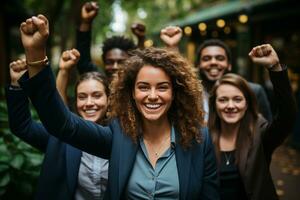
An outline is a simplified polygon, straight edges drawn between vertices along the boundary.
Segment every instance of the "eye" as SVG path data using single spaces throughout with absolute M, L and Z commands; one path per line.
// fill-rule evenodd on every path
M 239 103 L 243 101 L 243 98 L 241 97 L 235 97 L 234 100 L 236 103 Z
M 105 63 L 107 65 L 112 65 L 113 63 L 113 61 L 111 60 L 106 60 Z
M 212 58 L 209 56 L 204 56 L 200 59 L 203 61 L 208 61 Z
M 122 60 L 118 60 L 117 63 L 120 64 L 124 64 L 125 60 L 123 58 Z
M 159 86 L 158 89 L 160 91 L 165 91 L 169 89 L 169 86 L 167 85 L 161 85 L 163 86 Z
M 77 99 L 81 100 L 85 100 L 87 97 L 87 96 L 82 94 L 78 94 Z
M 94 98 L 98 99 L 102 97 L 104 95 L 101 93 L 94 93 L 93 96 Z
M 225 60 L 225 56 L 221 55 L 220 55 L 215 58 L 219 61 L 224 61 Z
M 147 91 L 149 88 L 149 86 L 145 85 L 138 85 L 137 88 L 142 91 Z
M 221 103 L 225 103 L 229 100 L 226 98 L 219 98 L 218 97 L 217 102 Z

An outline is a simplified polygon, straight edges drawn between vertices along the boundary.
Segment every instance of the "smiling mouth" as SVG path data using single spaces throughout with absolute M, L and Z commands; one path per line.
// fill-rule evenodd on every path
M 209 71 L 209 74 L 212 76 L 218 76 L 220 74 L 220 70 L 217 69 L 213 69 Z
M 84 112 L 88 115 L 93 115 L 98 111 L 94 109 L 89 109 L 91 110 L 85 110 Z
M 145 107 L 148 109 L 154 110 L 160 108 L 161 106 L 161 104 L 153 103 L 149 104 L 151 103 L 147 103 L 146 105 L 145 103 Z

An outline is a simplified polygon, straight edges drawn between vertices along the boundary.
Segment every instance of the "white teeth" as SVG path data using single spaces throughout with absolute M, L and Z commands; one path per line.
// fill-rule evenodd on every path
M 159 105 L 161 104 L 146 104 L 146 107 L 151 109 L 155 109 L 161 106 Z
M 96 112 L 96 110 L 85 110 L 85 113 L 90 114 L 92 114 Z

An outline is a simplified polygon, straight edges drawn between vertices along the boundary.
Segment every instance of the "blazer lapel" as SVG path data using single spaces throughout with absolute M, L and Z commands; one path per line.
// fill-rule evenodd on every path
M 176 133 L 176 145 L 175 150 L 176 160 L 177 164 L 179 181 L 180 189 L 180 199 L 185 199 L 187 198 L 188 186 L 190 174 L 191 162 L 191 154 L 189 151 L 185 150 L 181 147 L 179 143 L 180 139 L 180 135 Z
M 78 181 L 78 175 L 80 164 L 82 152 L 80 150 L 73 147 L 69 145 L 66 145 L 66 164 L 67 182 L 69 190 L 73 195 Z
M 120 143 L 120 147 L 119 152 L 120 150 L 119 165 L 119 177 L 118 184 L 119 182 L 118 189 L 118 199 L 122 199 L 121 195 L 122 195 L 123 192 L 134 164 L 138 148 L 138 144 L 133 143 L 131 139 L 127 136 L 125 134 L 121 134 L 122 136 Z

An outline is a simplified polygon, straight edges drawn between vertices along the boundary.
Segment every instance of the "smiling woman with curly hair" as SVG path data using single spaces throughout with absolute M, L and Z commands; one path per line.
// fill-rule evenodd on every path
M 162 69 L 167 74 L 170 76 L 171 84 L 173 88 L 173 102 L 167 114 L 170 121 L 180 133 L 182 145 L 185 147 L 189 146 L 192 139 L 195 139 L 199 143 L 201 139 L 201 135 L 199 133 L 199 126 L 203 124 L 203 118 L 204 112 L 202 106 L 202 86 L 196 76 L 188 62 L 176 52 L 170 52 L 164 49 L 148 48 L 143 51 L 139 50 L 136 50 L 131 53 L 132 57 L 126 61 L 123 68 L 118 71 L 118 75 L 113 81 L 111 87 L 110 110 L 110 118 L 119 117 L 121 125 L 124 130 L 133 140 L 137 140 L 142 123 L 142 117 L 136 106 L 132 91 L 134 91 L 136 78 L 141 68 L 145 66 L 151 66 Z
M 44 16 L 40 15 L 22 23 L 20 30 L 27 60 L 31 63 L 39 63 L 39 66 L 29 66 L 27 75 L 22 77 L 20 83 L 30 98 L 38 112 L 42 122 L 50 134 L 82 150 L 100 157 L 109 159 L 109 180 L 105 199 L 219 199 L 217 175 L 217 165 L 213 146 L 207 128 L 203 126 L 202 87 L 191 67 L 185 59 L 177 53 L 163 49 L 155 48 L 134 51 L 125 63 L 125 67 L 121 68 L 115 76 L 111 84 L 111 92 L 109 112 L 110 123 L 106 127 L 83 119 L 71 113 L 63 104 L 56 90 L 54 78 L 48 65 L 42 63 L 45 50 L 48 27 L 44 25 L 49 23 Z M 40 28 L 32 28 L 36 26 Z

